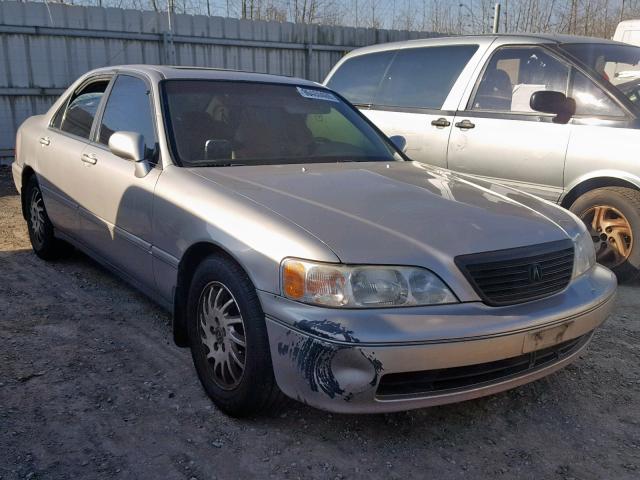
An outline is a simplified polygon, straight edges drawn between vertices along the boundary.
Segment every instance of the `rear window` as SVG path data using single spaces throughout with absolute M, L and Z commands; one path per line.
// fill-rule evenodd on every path
M 373 103 L 380 106 L 440 109 L 459 75 L 478 48 L 477 44 L 437 47 L 407 49 L 398 51 L 385 75 L 378 93 Z
M 90 135 L 93 122 L 102 97 L 107 87 L 109 82 L 105 80 L 93 82 L 85 87 L 72 98 L 65 111 L 63 117 L 59 120 L 56 115 L 53 126 L 57 126 L 56 122 L 59 122 L 59 127 L 62 131 L 88 139 Z
M 340 93 L 352 103 L 368 105 L 373 103 L 374 98 L 377 92 L 383 76 L 391 60 L 395 54 L 395 50 L 382 52 L 358 56 L 345 61 L 329 80 L 328 87 Z
M 451 46 L 415 48 L 361 55 L 345 61 L 328 81 L 327 85 L 355 104 L 387 107 L 441 109 L 444 102 L 459 75 L 478 48 L 477 44 Z

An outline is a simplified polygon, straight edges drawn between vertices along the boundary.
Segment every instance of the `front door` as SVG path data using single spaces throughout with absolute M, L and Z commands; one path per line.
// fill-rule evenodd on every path
M 114 266 L 149 289 L 155 288 L 151 257 L 152 229 L 151 225 L 154 188 L 161 171 L 157 166 L 142 178 L 135 177 L 135 163 L 114 155 L 108 148 L 109 137 L 116 131 L 132 131 L 144 135 L 148 159 L 156 165 L 159 149 L 151 107 L 150 90 L 144 79 L 127 75 L 118 75 L 109 91 L 106 104 L 92 143 L 86 149 L 84 154 L 87 161 L 87 167 L 83 169 L 81 180 L 85 189 L 80 204 L 80 223 L 84 242 Z
M 455 117 L 448 150 L 448 165 L 450 169 L 496 180 L 552 201 L 557 201 L 562 194 L 565 157 L 571 130 L 569 125 L 554 123 L 554 116 L 533 111 L 528 103 L 534 91 L 547 90 L 559 91 L 567 94 L 570 67 L 545 49 L 538 46 L 506 46 L 498 48 L 489 61 L 468 103 Z

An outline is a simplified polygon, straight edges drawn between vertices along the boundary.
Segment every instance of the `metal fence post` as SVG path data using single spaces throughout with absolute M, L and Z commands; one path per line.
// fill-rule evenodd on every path
M 305 78 L 309 80 L 311 80 L 311 62 L 313 51 L 313 45 L 311 44 L 305 44 L 305 51 L 306 49 L 305 58 Z
M 175 45 L 173 40 L 173 36 L 172 32 L 168 32 L 164 31 L 162 35 L 162 46 L 163 56 L 162 60 L 165 65 L 176 65 L 176 58 Z

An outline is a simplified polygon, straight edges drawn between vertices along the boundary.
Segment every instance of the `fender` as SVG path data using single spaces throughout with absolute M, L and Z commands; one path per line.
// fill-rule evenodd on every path
M 618 186 L 632 188 L 640 190 L 640 176 L 631 173 L 627 171 L 614 169 L 603 169 L 591 171 L 577 178 L 567 185 L 564 192 L 560 197 L 559 202 L 563 207 L 568 208 L 577 198 L 581 194 L 596 188 L 611 186 Z

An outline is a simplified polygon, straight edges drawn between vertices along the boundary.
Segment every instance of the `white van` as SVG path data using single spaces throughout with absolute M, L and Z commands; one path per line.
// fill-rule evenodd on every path
M 628 20 L 620 22 L 617 27 L 613 37 L 613 40 L 640 46 L 640 19 L 636 19 L 632 20 Z
M 640 47 L 609 40 L 563 35 L 511 35 L 442 37 L 368 46 L 352 51 L 337 63 L 325 80 L 325 84 L 354 104 L 388 136 L 396 138 L 411 159 L 482 177 L 493 183 L 502 183 L 560 204 L 582 218 L 590 229 L 598 254 L 598 261 L 614 270 L 621 281 L 640 277 L 640 163 L 637 155 L 640 142 Z

